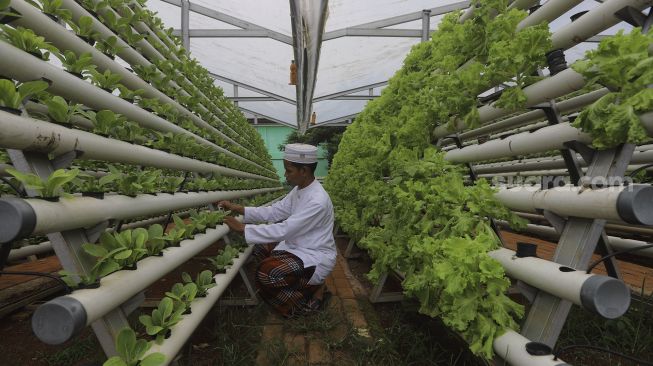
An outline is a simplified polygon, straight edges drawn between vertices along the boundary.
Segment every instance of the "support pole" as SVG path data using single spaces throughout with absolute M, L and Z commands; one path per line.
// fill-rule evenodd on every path
M 189 14 L 190 4 L 189 0 L 181 0 L 181 26 L 182 44 L 186 51 L 190 53 L 190 41 L 189 20 Z
M 426 9 L 422 11 L 422 29 L 421 42 L 425 42 L 429 40 L 430 22 L 430 18 L 431 10 Z

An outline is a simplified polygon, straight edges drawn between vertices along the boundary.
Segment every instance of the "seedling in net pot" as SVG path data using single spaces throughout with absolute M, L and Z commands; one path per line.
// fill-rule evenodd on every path
M 31 96 L 44 91 L 49 87 L 48 83 L 44 81 L 32 81 L 20 83 L 15 83 L 14 81 L 6 79 L 0 79 L 0 107 L 4 107 L 5 110 L 11 113 L 19 115 L 21 113 L 20 108 L 23 102 Z
M 214 279 L 213 274 L 210 270 L 205 270 L 198 274 L 195 281 L 193 281 L 191 276 L 185 272 L 182 273 L 182 279 L 185 284 L 194 283 L 197 288 L 197 297 L 205 297 L 207 294 L 209 289 L 216 286 Z
M 96 66 L 94 63 L 92 55 L 89 51 L 78 56 L 75 52 L 69 50 L 65 50 L 61 55 L 57 55 L 64 67 L 67 71 L 82 79 L 86 77 L 83 73 L 88 72 L 95 71 Z
M 147 334 L 155 337 L 155 342 L 158 344 L 162 344 L 164 340 L 170 333 L 170 329 L 180 321 L 182 320 L 182 314 L 187 309 L 183 303 L 175 304 L 172 298 L 166 297 L 165 296 L 159 303 L 156 309 L 152 311 L 151 315 L 140 315 L 139 320 L 146 328 Z
M 192 301 L 196 298 L 198 291 L 197 286 L 192 282 L 185 284 L 179 283 L 175 283 L 170 291 L 165 293 L 166 296 L 177 302 L 180 302 L 184 304 L 186 308 L 186 313 L 190 313 L 190 308 Z
M 66 195 L 68 194 L 63 192 L 64 186 L 73 180 L 79 174 L 79 170 L 75 169 L 71 170 L 58 169 L 51 174 L 45 180 L 36 175 L 31 173 L 23 173 L 11 168 L 7 168 L 6 171 L 13 176 L 24 185 L 26 189 L 35 191 L 41 198 L 57 201 L 60 195 Z
M 108 359 L 102 366 L 158 366 L 165 363 L 165 356 L 161 353 L 157 352 L 145 356 L 146 352 L 151 348 L 152 344 L 143 339 L 137 339 L 134 331 L 130 328 L 126 328 L 121 330 L 116 339 L 116 350 L 119 356 L 114 356 Z

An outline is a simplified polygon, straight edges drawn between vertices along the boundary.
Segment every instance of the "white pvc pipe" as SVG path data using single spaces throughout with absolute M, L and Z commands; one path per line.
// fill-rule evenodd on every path
M 217 274 L 215 277 L 216 286 L 208 290 L 207 296 L 203 298 L 199 298 L 193 301 L 191 305 L 192 313 L 188 315 L 184 315 L 181 321 L 171 328 L 171 336 L 160 345 L 154 344 L 146 354 L 147 355 L 158 352 L 164 354 L 166 359 L 164 365 L 170 364 L 181 349 L 188 341 L 197 327 L 213 307 L 237 274 L 240 268 L 242 267 L 253 250 L 253 246 L 248 246 L 246 250 L 234 259 L 233 265 L 223 274 Z
M 105 277 L 100 280 L 101 286 L 96 289 L 85 289 L 77 290 L 66 296 L 75 299 L 81 303 L 86 311 L 86 326 L 103 316 L 155 282 L 211 245 L 229 232 L 229 228 L 225 225 L 221 225 L 214 229 L 207 229 L 205 234 L 199 234 L 192 240 L 183 240 L 180 247 L 170 247 L 165 249 L 162 257 L 152 256 L 139 260 L 136 271 L 124 270 L 115 272 Z
M 526 257 L 520 258 L 516 257 L 516 252 L 502 247 L 487 254 L 500 263 L 509 277 L 520 280 L 536 288 L 585 308 L 609 319 L 617 318 L 627 311 L 630 303 L 630 292 L 628 288 L 622 281 L 609 277 L 586 273 L 582 271 L 563 266 L 557 263 L 534 257 Z
M 194 120 L 198 127 L 212 131 L 229 141 L 229 137 L 202 120 L 179 104 L 141 79 L 136 75 L 102 53 L 45 15 L 33 6 L 21 0 L 14 0 L 11 6 L 24 16 L 12 24 L 23 26 L 31 29 L 62 50 L 71 50 L 78 54 L 88 52 L 92 54 L 94 62 L 100 72 L 108 70 L 121 76 L 121 83 L 133 90 L 143 89 L 145 97 L 159 99 L 162 103 L 173 105 L 178 111 Z M 235 158 L 254 164 L 259 167 L 264 168 L 259 165 L 226 149 L 224 153 Z M 81 7 L 73 1 L 67 0 L 68 4 L 72 3 L 76 7 Z M 94 23 L 100 23 L 94 19 Z M 76 15 L 82 12 L 75 12 Z
M 586 84 L 586 80 L 581 75 L 570 68 L 568 68 L 555 75 L 542 80 L 523 89 L 523 91 L 527 98 L 526 107 L 531 107 L 540 103 L 551 100 L 575 91 L 581 88 Z M 495 107 L 490 104 L 482 106 L 478 110 L 480 118 L 480 124 L 485 124 L 511 113 L 510 111 Z M 433 134 L 435 138 L 441 138 L 450 134 L 456 131 L 461 131 L 467 128 L 466 124 L 461 120 L 456 123 L 454 130 L 449 130 L 446 125 L 441 125 L 435 128 Z
M 529 354 L 526 350 L 526 344 L 532 341 L 512 330 L 507 330 L 504 334 L 496 338 L 493 343 L 493 347 L 496 354 L 503 359 L 509 364 L 515 366 L 571 366 L 560 359 L 554 360 L 554 355 L 540 356 L 534 356 Z
M 29 256 L 34 255 L 46 253 L 52 251 L 52 245 L 50 241 L 46 241 L 41 243 L 33 245 L 29 245 L 19 248 L 11 250 L 7 260 L 10 262 L 25 258 Z
M 607 0 L 594 8 L 573 22 L 561 27 L 552 34 L 552 38 L 553 49 L 567 49 L 623 21 L 615 16 L 615 12 L 624 7 L 629 6 L 642 10 L 651 6 L 651 0 Z
M 523 20 L 517 25 L 517 31 L 527 27 L 536 25 L 546 21 L 549 22 L 559 17 L 584 0 L 549 0 L 538 9 Z
M 490 124 L 459 134 L 461 139 L 468 139 L 494 132 L 505 130 L 511 128 L 518 127 L 547 117 L 541 109 L 531 111 Z M 566 114 L 577 111 L 594 102 L 609 92 L 607 87 L 562 101 L 556 104 L 558 111 L 562 114 Z
M 513 135 L 501 140 L 492 140 L 479 145 L 472 145 L 459 149 L 451 150 L 446 153 L 445 159 L 451 162 L 460 163 L 476 161 L 481 161 L 511 156 L 530 154 L 545 151 L 562 149 L 566 148 L 563 143 L 569 141 L 577 141 L 590 144 L 592 140 L 590 136 L 573 127 L 568 123 L 562 123 L 557 125 L 542 128 L 534 132 L 527 132 Z
M 184 193 L 148 195 L 142 194 L 134 198 L 120 195 L 106 196 L 102 201 L 89 197 L 62 198 L 59 202 L 51 202 L 39 199 L 28 199 L 22 200 L 29 205 L 34 212 L 36 223 L 32 234 L 43 234 L 64 231 L 84 227 L 89 227 L 105 220 L 120 219 L 128 219 L 199 206 L 222 200 L 228 200 L 281 190 L 283 188 L 266 188 L 264 189 Z
M 138 107 L 114 95 L 96 87 L 90 83 L 80 79 L 5 42 L 0 42 L 0 52 L 3 56 L 0 60 L 0 66 L 4 75 L 22 81 L 26 81 L 38 79 L 42 77 L 52 81 L 49 91 L 53 93 L 95 109 L 108 109 L 120 114 L 144 127 L 164 132 L 182 133 L 190 136 L 200 143 L 211 147 L 218 151 L 229 155 L 234 154 L 211 142 Z
M 614 251 L 619 251 L 639 248 L 651 244 L 651 243 L 643 241 L 623 238 L 615 236 L 608 236 L 608 240 L 611 247 Z M 529 233 L 539 235 L 548 238 L 556 240 L 561 236 L 553 227 L 533 224 L 528 224 L 526 228 L 522 230 Z M 631 254 L 637 256 L 643 256 L 653 258 L 653 248 L 647 248 L 632 252 Z M 504 221 L 498 222 L 503 226 L 509 227 L 508 223 Z
M 221 166 L 214 164 L 177 155 L 139 145 L 100 136 L 89 132 L 69 128 L 56 124 L 12 114 L 0 110 L 0 145 L 6 148 L 46 152 L 58 155 L 75 150 L 79 150 L 84 152 L 80 159 L 98 160 L 156 167 L 158 168 L 221 174 L 229 176 L 276 181 L 270 178 Z
M 619 195 L 631 186 L 619 186 L 597 189 L 586 189 L 581 192 L 582 187 L 567 186 L 541 190 L 539 186 L 523 186 L 511 188 L 499 188 L 495 196 L 500 202 L 512 210 L 537 214 L 539 209 L 549 210 L 563 217 L 569 216 L 611 220 L 623 222 L 617 210 L 617 202 Z

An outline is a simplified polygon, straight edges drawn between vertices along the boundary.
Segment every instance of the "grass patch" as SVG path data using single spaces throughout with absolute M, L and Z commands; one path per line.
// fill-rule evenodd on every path
M 588 312 L 576 306 L 572 308 L 560 336 L 556 349 L 560 349 L 573 345 L 591 345 L 622 353 L 642 360 L 653 361 L 653 295 L 646 296 L 642 293 L 633 296 L 630 308 L 622 317 L 611 320 L 607 320 L 599 316 Z M 571 364 L 585 364 L 623 366 L 635 365 L 637 364 L 614 355 L 589 349 L 577 348 L 566 351 L 560 355 L 561 359 Z
M 219 307 L 215 309 L 208 315 L 194 334 L 189 343 L 183 351 L 183 356 L 179 362 L 179 366 L 230 366 L 255 365 L 258 348 L 260 343 L 262 326 L 267 310 L 263 303 L 254 307 Z
M 99 361 L 105 357 L 95 336 L 91 335 L 73 344 L 65 349 L 50 355 L 43 357 L 43 361 L 45 361 L 48 366 L 68 366 L 76 364 L 79 360 L 88 359 Z

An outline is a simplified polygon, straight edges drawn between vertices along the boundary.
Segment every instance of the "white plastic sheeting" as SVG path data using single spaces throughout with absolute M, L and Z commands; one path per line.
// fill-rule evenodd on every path
M 290 60 L 294 59 L 292 46 L 270 38 L 207 38 L 191 37 L 191 54 L 213 73 L 294 101 L 296 97 L 295 86 L 288 85 Z M 376 37 L 353 37 L 349 36 L 323 41 L 315 89 L 314 99 L 324 96 L 385 81 L 394 74 L 413 45 L 420 42 L 420 38 Z M 441 6 L 457 3 L 461 0 L 362 0 L 356 1 L 330 0 L 325 32 L 330 32 L 371 22 Z M 289 0 L 268 0 L 264 1 L 248 0 L 190 0 L 195 4 L 287 36 L 292 37 Z M 348 119 L 363 109 L 368 100 L 327 100 L 313 103 L 313 108 L 317 116 L 317 124 Z M 281 123 L 297 126 L 297 114 L 295 105 L 282 101 L 240 101 L 239 106 L 262 117 L 268 117 Z M 158 13 L 167 26 L 179 29 L 181 25 L 181 7 L 170 4 L 171 0 L 149 0 L 147 6 Z M 235 26 L 190 11 L 190 29 L 241 29 Z M 562 16 L 551 23 L 550 28 L 554 30 L 570 22 L 569 16 L 579 12 L 592 9 L 601 4 L 593 0 L 585 0 Z M 581 59 L 586 51 L 596 47 L 596 43 L 584 43 L 569 49 L 566 53 L 568 63 Z M 387 27 L 389 29 L 421 29 L 421 19 Z M 217 80 L 216 84 L 223 88 L 226 96 L 234 96 L 234 87 L 228 83 Z M 264 97 L 241 86 L 237 88 L 239 97 Z M 601 33 L 605 35 L 615 34 L 619 29 L 631 30 L 629 25 L 622 23 Z M 435 30 L 442 16 L 431 16 L 430 29 Z M 365 90 L 351 95 L 368 95 L 369 91 Z M 373 95 L 379 95 L 382 88 L 373 89 Z

